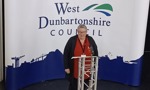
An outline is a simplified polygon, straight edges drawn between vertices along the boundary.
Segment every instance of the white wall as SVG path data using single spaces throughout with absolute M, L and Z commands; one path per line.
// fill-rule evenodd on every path
M 2 37 L 3 39 L 2 28 L 2 0 L 0 0 L 0 81 L 4 80 L 3 79 L 3 44 Z

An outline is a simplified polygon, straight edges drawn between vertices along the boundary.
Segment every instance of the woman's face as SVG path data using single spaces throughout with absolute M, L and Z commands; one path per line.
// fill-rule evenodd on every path
M 84 40 L 86 38 L 87 30 L 84 28 L 79 28 L 78 31 L 78 35 L 79 39 Z

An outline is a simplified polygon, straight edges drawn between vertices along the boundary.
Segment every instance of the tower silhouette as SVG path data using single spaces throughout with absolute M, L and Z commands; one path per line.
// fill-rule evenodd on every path
M 18 67 L 19 67 L 19 62 L 20 58 L 24 57 L 26 55 L 23 55 L 18 57 L 13 57 L 10 59 L 15 60 L 15 68 Z
M 44 59 L 45 56 L 46 58 L 47 54 L 42 54 L 42 55 L 34 60 L 39 61 L 39 59 L 45 60 Z

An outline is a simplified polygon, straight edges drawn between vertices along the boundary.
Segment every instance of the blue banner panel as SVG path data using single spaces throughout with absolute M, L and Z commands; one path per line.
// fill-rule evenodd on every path
M 107 57 L 109 56 L 104 56 L 106 57 L 101 57 L 100 61 L 99 62 L 99 67 L 98 78 L 100 79 L 113 81 L 122 83 L 133 86 L 138 86 L 140 85 L 141 73 L 142 61 L 142 57 L 137 60 L 127 62 L 123 62 L 123 57 L 118 57 L 115 59 L 111 60 Z
M 39 82 L 43 81 L 48 80 L 56 79 L 65 78 L 64 66 L 63 61 L 63 57 L 62 53 L 58 50 L 54 51 L 56 52 L 51 52 L 47 54 L 45 59 L 41 59 L 44 57 L 42 57 L 35 59 L 34 59 L 30 62 L 26 62 L 22 63 L 20 67 L 8 66 L 6 69 L 6 86 L 7 90 L 17 90 L 22 88 L 28 85 Z

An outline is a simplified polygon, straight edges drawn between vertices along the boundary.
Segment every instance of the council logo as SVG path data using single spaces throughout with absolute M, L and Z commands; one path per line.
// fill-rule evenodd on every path
M 111 16 L 111 13 L 109 11 L 113 12 L 113 9 L 111 5 L 109 4 L 103 4 L 99 5 L 97 4 L 93 4 L 88 6 L 84 9 L 83 10 L 83 11 L 87 11 L 91 9 L 96 10 L 94 11 L 99 12 L 107 16 Z

